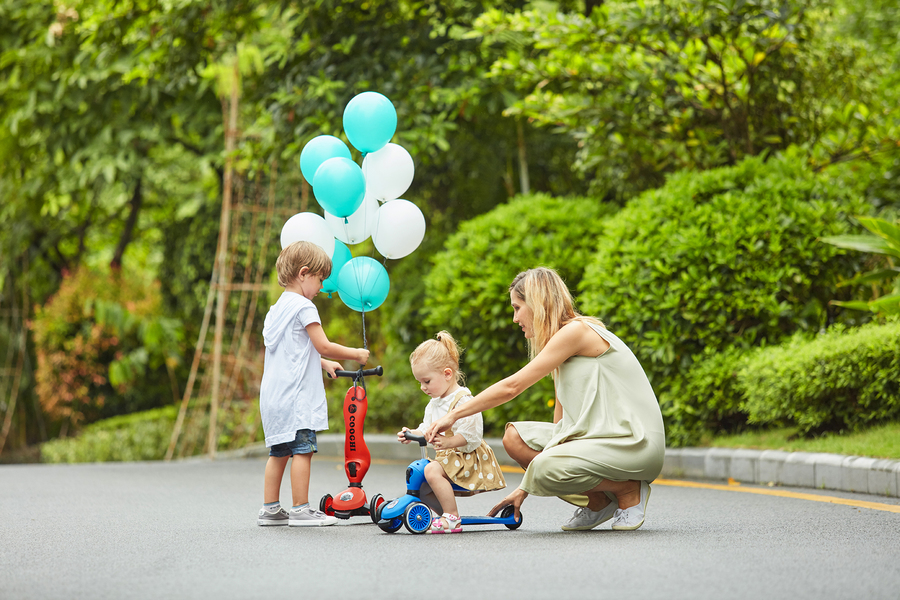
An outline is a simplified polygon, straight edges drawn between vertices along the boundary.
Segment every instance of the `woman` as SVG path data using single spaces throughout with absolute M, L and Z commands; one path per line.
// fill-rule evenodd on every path
M 508 423 L 503 441 L 507 453 L 527 470 L 520 486 L 489 512 L 493 515 L 511 504 L 519 517 L 521 504 L 528 495 L 557 496 L 580 507 L 562 529 L 567 530 L 589 530 L 613 518 L 613 530 L 635 530 L 643 524 L 651 482 L 660 474 L 665 451 L 664 427 L 658 403 L 646 375 L 633 353 L 597 319 L 581 315 L 574 309 L 571 293 L 553 269 L 537 268 L 518 274 L 509 287 L 514 322 L 521 326 L 529 346 L 530 362 L 516 373 L 492 385 L 466 403 L 434 422 L 425 434 L 429 441 L 460 418 L 489 409 L 511 400 L 548 374 L 553 374 L 556 391 L 554 423 L 528 422 Z

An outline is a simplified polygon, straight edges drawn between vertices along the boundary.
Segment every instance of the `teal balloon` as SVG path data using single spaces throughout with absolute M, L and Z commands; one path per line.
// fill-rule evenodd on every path
M 390 287 L 389 276 L 383 265 L 373 258 L 367 257 L 357 257 L 349 260 L 340 271 L 338 278 L 338 293 L 342 301 L 351 309 L 358 312 L 366 312 L 376 309 L 384 302 L 388 295 Z
M 335 246 L 333 254 L 331 258 L 332 262 L 332 268 L 330 276 L 323 281 L 322 291 L 330 295 L 338 291 L 338 275 L 345 264 L 352 258 L 352 254 L 346 245 L 339 240 L 335 239 Z
M 345 143 L 337 137 L 329 135 L 320 135 L 313 139 L 305 145 L 301 153 L 300 160 L 300 166 L 302 174 L 306 181 L 312 183 L 317 170 L 322 163 L 331 158 L 340 157 L 351 159 L 351 154 L 349 149 Z
M 336 217 L 350 217 L 362 203 L 365 195 L 365 178 L 361 168 L 352 159 L 341 157 L 335 157 L 326 160 L 319 166 L 313 179 L 313 190 L 315 198 L 325 211 Z
M 346 106 L 343 115 L 343 123 L 344 131 L 353 147 L 365 154 L 379 150 L 389 142 L 395 133 L 397 125 L 397 116 L 395 108 L 388 98 L 377 92 L 368 91 L 357 95 Z

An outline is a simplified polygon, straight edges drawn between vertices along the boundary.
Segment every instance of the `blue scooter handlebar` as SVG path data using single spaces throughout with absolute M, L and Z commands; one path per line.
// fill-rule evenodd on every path
M 407 440 L 418 443 L 422 447 L 426 446 L 427 442 L 425 436 L 419 436 L 412 434 L 408 431 L 404 431 L 404 436 Z

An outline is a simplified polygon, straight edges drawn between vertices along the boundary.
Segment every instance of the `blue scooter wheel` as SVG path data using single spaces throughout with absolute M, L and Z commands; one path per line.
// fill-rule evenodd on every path
M 505 506 L 500 515 L 501 518 L 508 518 L 513 516 L 515 512 L 514 508 L 511 506 Z M 520 513 L 520 517 L 518 521 L 511 524 L 505 524 L 506 527 L 511 530 L 514 530 L 521 526 L 524 517 Z
M 400 529 L 403 524 L 403 517 L 397 517 L 388 521 L 379 521 L 377 524 L 379 528 L 383 531 L 387 533 L 394 533 Z
M 404 513 L 403 522 L 409 532 L 415 534 L 423 534 L 428 530 L 432 522 L 432 513 L 428 506 L 422 503 L 416 502 L 409 506 Z

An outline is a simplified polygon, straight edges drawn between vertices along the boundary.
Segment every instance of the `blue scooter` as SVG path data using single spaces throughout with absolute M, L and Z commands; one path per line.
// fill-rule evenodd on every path
M 370 515 L 379 528 L 388 533 L 396 533 L 403 525 L 412 534 L 424 534 L 431 526 L 433 518 L 431 509 L 419 498 L 422 485 L 426 481 L 424 471 L 428 462 L 425 437 L 404 432 L 406 439 L 418 443 L 423 457 L 411 463 L 406 470 L 407 493 L 403 496 L 386 503 L 379 493 L 370 500 Z M 513 506 L 505 506 L 498 517 L 482 516 L 461 516 L 461 525 L 503 524 L 510 530 L 516 530 L 522 523 L 522 516 L 516 521 Z M 467 491 L 462 487 L 452 484 L 454 491 Z

